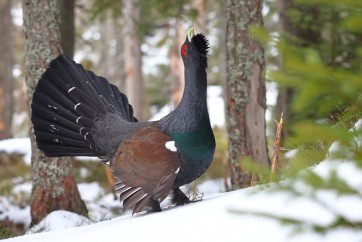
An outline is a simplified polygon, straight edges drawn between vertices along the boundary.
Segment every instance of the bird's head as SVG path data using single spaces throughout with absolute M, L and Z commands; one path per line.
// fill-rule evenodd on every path
M 188 62 L 189 63 L 201 63 L 205 65 L 205 69 L 207 66 L 207 57 L 209 46 L 209 42 L 207 38 L 203 34 L 199 33 L 200 34 L 195 34 L 194 29 L 196 28 L 192 27 L 187 31 L 187 35 L 186 39 L 181 48 L 181 56 L 186 66 Z

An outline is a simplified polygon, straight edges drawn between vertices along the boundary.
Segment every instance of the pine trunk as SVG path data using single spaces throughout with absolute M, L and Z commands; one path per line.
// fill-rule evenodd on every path
M 75 38 L 75 12 L 74 14 L 75 8 L 75 0 L 58 0 L 59 2 L 59 9 L 61 20 L 59 30 L 60 28 L 61 43 L 62 49 L 64 54 L 68 56 L 69 58 L 73 59 L 74 52 Z
M 135 113 L 135 117 L 140 120 L 145 120 L 145 111 L 144 84 L 142 70 L 141 42 L 140 33 L 136 30 L 138 30 L 137 25 L 140 21 L 140 8 L 138 0 L 125 0 L 123 8 L 124 26 L 124 52 L 125 56 L 124 61 L 125 66 L 126 84 L 126 93 L 128 97 L 130 103 L 133 107 Z
M 33 128 L 30 132 L 32 151 L 33 186 L 32 190 L 31 207 L 31 225 L 35 225 L 51 212 L 55 210 L 66 210 L 80 214 L 87 215 L 87 210 L 83 201 L 82 201 L 72 173 L 72 166 L 68 158 L 49 158 L 37 149 Z M 27 89 L 27 94 L 29 115 L 31 116 L 31 108 L 30 106 L 33 92 L 38 80 L 51 60 L 61 53 L 59 26 L 59 17 L 57 5 L 57 1 L 51 0 L 22 0 L 25 40 L 25 66 Z
M 0 140 L 3 139 L 10 138 L 12 135 L 11 129 L 12 117 L 14 110 L 14 104 L 13 93 L 14 85 L 12 75 L 13 60 L 12 45 L 13 42 L 12 37 L 12 29 L 11 6 L 11 0 L 2 0 L 0 3 Z
M 251 160 L 262 166 L 269 166 L 269 161 L 266 143 L 266 134 L 265 113 L 266 107 L 265 82 L 263 74 L 264 66 L 264 51 L 260 44 L 250 35 L 250 27 L 254 25 L 262 25 L 262 0 L 227 0 L 225 8 L 226 16 L 227 73 L 227 124 L 229 148 L 229 155 L 231 174 L 231 185 L 233 189 L 250 186 L 252 181 L 257 178 L 243 168 L 243 161 L 247 160 Z

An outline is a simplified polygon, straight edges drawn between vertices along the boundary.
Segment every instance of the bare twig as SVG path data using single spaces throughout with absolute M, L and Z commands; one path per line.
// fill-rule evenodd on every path
M 281 116 L 279 122 L 275 121 L 277 124 L 277 130 L 274 145 L 274 154 L 272 159 L 272 163 L 271 170 L 270 180 L 272 180 L 274 174 L 275 174 L 277 166 L 279 162 L 280 145 L 282 128 L 283 126 L 283 113 L 281 113 Z

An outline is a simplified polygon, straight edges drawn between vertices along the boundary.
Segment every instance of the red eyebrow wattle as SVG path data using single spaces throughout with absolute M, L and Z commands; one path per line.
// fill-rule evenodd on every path
M 181 49 L 181 53 L 186 59 L 187 51 L 188 46 L 184 44 Z

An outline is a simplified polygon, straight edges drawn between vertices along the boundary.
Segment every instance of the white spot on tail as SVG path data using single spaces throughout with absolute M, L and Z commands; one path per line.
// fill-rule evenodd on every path
M 78 124 L 79 120 L 81 117 L 81 116 L 76 119 L 76 123 Z
M 87 135 L 90 133 L 88 132 L 84 135 L 84 139 L 87 140 Z
M 59 131 L 59 130 L 55 125 L 51 124 L 49 127 L 49 131 L 54 133 L 55 131 Z
M 48 105 L 49 108 L 56 110 L 58 109 L 56 106 Z
M 69 93 L 75 89 L 77 87 L 73 87 L 69 89 L 68 92 Z
M 84 127 L 81 127 L 79 131 L 79 134 L 82 134 L 82 129 L 83 131 Z
M 74 107 L 74 110 L 78 109 L 76 108 L 82 103 L 77 103 Z
M 169 141 L 165 143 L 165 147 L 171 151 L 173 152 L 177 152 L 177 149 L 175 145 L 175 141 Z

